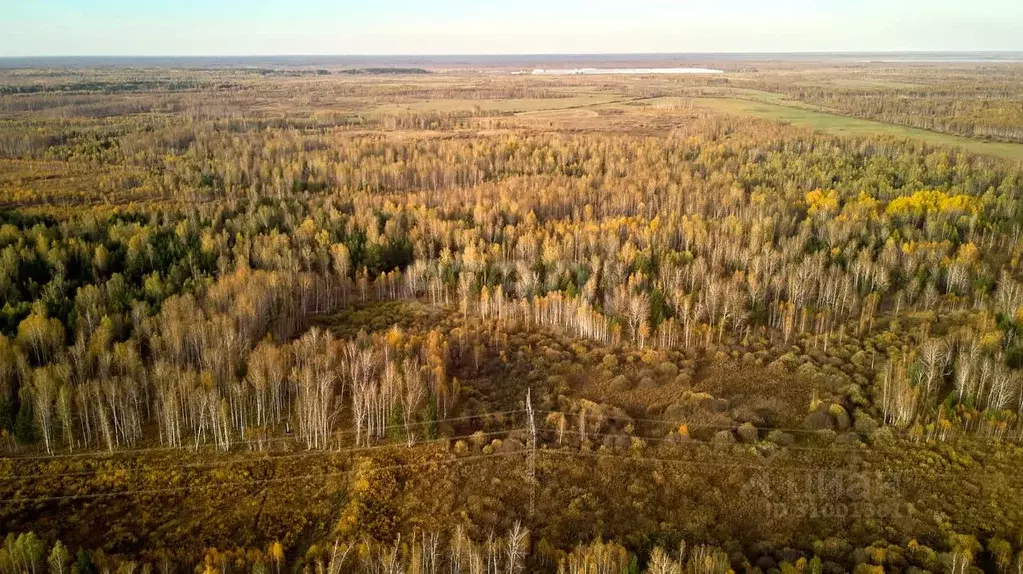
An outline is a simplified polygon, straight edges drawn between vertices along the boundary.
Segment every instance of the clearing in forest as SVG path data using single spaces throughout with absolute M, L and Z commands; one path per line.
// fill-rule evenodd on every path
M 929 144 L 957 147 L 972 153 L 989 155 L 1012 160 L 1023 160 L 1023 144 L 996 142 L 988 142 L 980 140 L 880 122 L 850 117 L 783 105 L 732 98 L 697 98 L 693 101 L 695 106 L 719 112 L 741 115 L 749 115 L 771 120 L 785 122 L 796 126 L 807 127 L 837 135 L 886 135 L 920 139 Z

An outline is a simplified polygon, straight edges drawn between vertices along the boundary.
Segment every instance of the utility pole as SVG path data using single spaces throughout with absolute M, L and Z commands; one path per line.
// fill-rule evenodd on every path
M 530 484 L 530 504 L 529 515 L 533 516 L 535 509 L 536 487 L 536 454 L 537 436 L 534 413 L 531 402 L 531 388 L 527 388 L 526 401 L 526 412 L 528 420 L 528 427 L 530 435 L 530 439 L 528 461 L 528 476 Z

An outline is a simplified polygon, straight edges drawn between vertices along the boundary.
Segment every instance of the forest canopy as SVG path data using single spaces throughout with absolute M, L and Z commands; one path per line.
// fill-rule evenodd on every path
M 1019 69 L 910 66 L 865 70 L 877 82 L 851 90 L 849 70 L 787 64 L 723 78 L 530 76 L 408 69 L 10 70 L 0 72 L 0 530 L 0 572 L 200 571 L 445 572 L 1008 571 L 1023 566 L 1023 521 L 1017 469 L 1023 461 L 1023 279 L 1020 272 L 1023 163 L 884 134 L 836 135 L 707 108 L 712 98 L 759 98 L 970 138 L 1019 142 L 1011 113 L 1021 91 Z

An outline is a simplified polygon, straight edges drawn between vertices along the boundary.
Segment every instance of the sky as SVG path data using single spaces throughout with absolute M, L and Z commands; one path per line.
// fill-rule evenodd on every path
M 39 56 L 130 56 L 481 54 L 916 51 L 1023 51 L 1023 0 L 421 0 L 0 0 L 0 57 Z

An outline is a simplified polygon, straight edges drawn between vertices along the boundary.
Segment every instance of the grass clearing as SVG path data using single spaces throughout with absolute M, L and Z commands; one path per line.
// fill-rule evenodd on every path
M 399 113 L 408 111 L 419 112 L 431 111 L 446 112 L 477 111 L 507 113 L 518 113 L 582 107 L 603 104 L 622 99 L 614 94 L 606 95 L 586 95 L 555 98 L 486 99 L 441 99 L 399 104 L 388 104 L 378 107 L 375 111 L 385 113 Z
M 731 98 L 694 98 L 694 106 L 722 113 L 754 116 L 765 119 L 789 123 L 796 126 L 807 127 L 837 135 L 888 135 L 922 140 L 929 144 L 956 147 L 972 153 L 990 155 L 1010 160 L 1023 161 L 1023 144 L 990 142 L 890 124 L 782 105 Z

